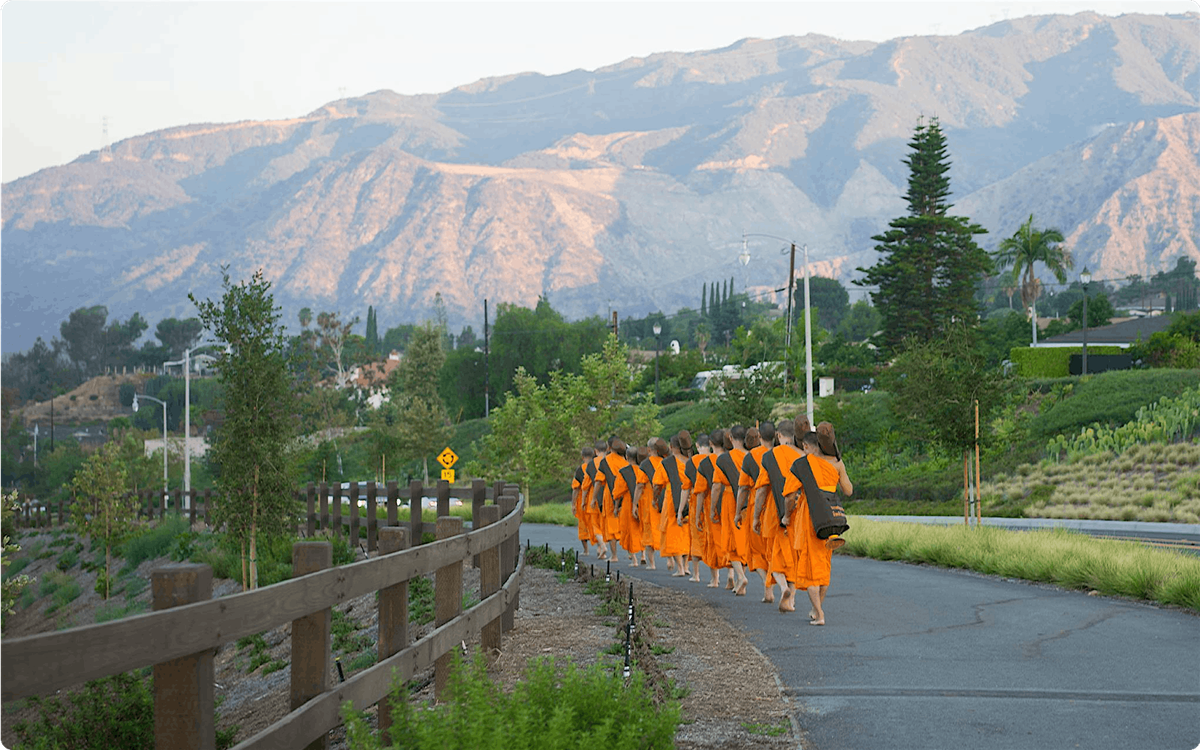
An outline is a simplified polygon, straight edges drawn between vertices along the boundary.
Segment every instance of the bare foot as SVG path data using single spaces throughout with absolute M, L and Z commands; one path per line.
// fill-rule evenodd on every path
M 676 572 L 671 574 L 671 577 L 684 577 L 688 574 L 685 572 Z
M 825 540 L 825 547 L 830 551 L 838 549 L 846 544 L 846 540 L 836 535 L 835 535 Z
M 825 626 L 825 620 L 823 619 L 818 620 L 814 619 L 815 620 L 810 620 L 809 625 L 818 626 Z
M 712 588 L 718 588 L 719 584 L 716 582 L 710 582 L 707 586 L 707 587 Z
M 775 601 L 774 595 L 771 593 L 767 593 L 762 600 L 762 603 L 773 604 Z
M 746 592 L 747 585 L 748 581 L 741 581 L 738 585 L 734 591 L 735 596 L 744 596 Z
M 734 582 L 731 576 L 727 581 L 725 588 L 728 590 L 735 590 Z
M 697 575 L 690 578 L 689 577 L 689 581 L 694 582 L 700 582 L 700 579 L 698 575 Z
M 817 618 L 816 612 L 814 610 L 810 609 L 809 615 L 809 619 L 812 620 L 816 620 Z

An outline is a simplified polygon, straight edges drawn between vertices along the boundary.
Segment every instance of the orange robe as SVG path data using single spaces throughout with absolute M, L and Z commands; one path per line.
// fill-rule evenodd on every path
M 682 526 L 676 522 L 676 503 L 681 500 L 685 500 L 691 488 L 691 480 L 686 476 L 684 461 L 676 456 L 672 455 L 662 460 L 652 480 L 653 485 L 664 488 L 659 530 L 662 534 L 662 546 L 660 551 L 663 556 L 687 555 L 690 548 L 690 541 L 686 518 Z M 675 498 L 665 465 L 667 461 L 675 461 L 680 483 L 680 498 Z
M 709 458 L 709 454 L 698 454 L 690 458 L 693 481 L 689 512 L 690 556 L 700 559 L 709 564 L 708 554 L 711 543 L 712 526 L 708 513 L 708 497 L 710 486 L 707 478 L 701 470 L 701 465 Z
M 604 531 L 604 526 L 601 508 L 595 501 L 594 495 L 595 485 L 598 478 L 602 480 L 602 475 L 599 474 L 599 465 L 603 457 L 598 455 L 592 459 L 590 464 L 585 471 L 588 477 L 588 484 L 585 499 L 585 505 L 593 538 L 601 542 L 605 542 Z
M 797 588 L 830 585 L 832 551 L 826 548 L 824 541 L 817 536 L 812 524 L 807 498 L 801 488 L 788 532 L 796 553 Z M 831 492 L 836 490 L 839 477 L 838 470 L 822 457 L 808 454 L 807 459 L 820 489 Z
M 747 487 L 749 492 L 748 503 L 743 522 L 743 528 L 747 530 L 747 534 L 749 549 L 747 566 L 754 571 L 760 570 L 769 571 L 770 552 L 762 535 L 753 531 L 754 505 L 756 491 L 756 482 L 761 472 L 761 457 L 769 449 L 760 445 L 745 453 L 740 468 L 740 486 Z
M 619 541 L 621 534 L 621 523 L 617 510 L 617 501 L 623 493 L 628 494 L 627 484 L 620 477 L 619 470 L 629 465 L 626 459 L 611 452 L 605 455 L 597 467 L 597 475 L 595 481 L 600 490 L 601 524 L 604 542 Z
M 580 541 L 592 541 L 590 524 L 585 511 L 585 504 L 583 490 L 583 483 L 586 479 L 585 464 L 581 464 L 574 473 L 572 482 L 573 496 L 573 512 L 577 520 L 577 536 Z
M 661 535 L 658 530 L 660 514 L 655 507 L 652 498 L 654 488 L 650 476 L 657 471 L 657 465 L 662 463 L 657 456 L 646 459 L 641 466 L 635 466 L 637 483 L 642 486 L 642 493 L 637 499 L 643 546 L 657 551 L 661 546 Z
M 797 582 L 796 553 L 787 529 L 781 522 L 770 479 L 768 454 L 764 454 L 761 464 L 762 468 L 756 481 L 756 493 L 761 486 L 767 488 L 762 526 L 763 536 L 767 543 L 770 554 L 769 570 L 773 573 L 782 573 L 788 582 L 793 584 Z M 774 459 L 779 468 L 784 481 L 782 495 L 786 496 L 800 487 L 799 480 L 792 475 L 789 468 L 796 459 L 800 458 L 803 454 L 793 446 L 781 445 L 773 448 L 769 453 Z
M 610 453 L 606 458 L 606 491 L 608 498 L 609 507 L 613 509 L 617 528 L 617 542 L 631 555 L 641 552 L 643 548 L 641 526 L 634 520 L 633 511 L 632 491 L 636 486 L 636 473 L 633 466 L 625 458 Z
M 740 475 L 739 467 L 745 451 L 734 449 L 728 453 L 733 468 L 730 473 L 737 472 L 738 476 L 731 478 L 722 467 L 727 462 L 720 456 L 715 457 L 714 463 L 713 484 L 724 485 L 720 505 L 721 526 L 723 534 L 721 547 L 726 565 L 734 561 L 744 563 L 748 562 L 749 524 L 744 524 L 740 529 L 735 525 L 736 509 L 736 496 Z

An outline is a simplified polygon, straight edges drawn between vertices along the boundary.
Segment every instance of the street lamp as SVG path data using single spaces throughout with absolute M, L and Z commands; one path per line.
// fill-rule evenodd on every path
M 805 326 L 806 382 L 806 413 L 810 426 L 813 422 L 812 365 L 812 342 L 810 309 L 809 260 L 807 245 L 802 246 L 804 257 Z M 743 240 L 748 237 L 762 237 L 780 240 L 790 244 L 790 263 L 788 280 L 787 317 L 785 348 L 784 384 L 786 389 L 787 365 L 786 354 L 790 349 L 791 326 L 795 262 L 797 243 L 786 238 L 768 234 L 754 233 L 743 233 Z M 745 256 L 748 263 L 748 252 L 742 251 Z M 787 253 L 789 248 L 785 247 L 781 252 Z
M 164 362 L 164 372 L 167 367 L 183 365 L 185 384 L 185 403 L 184 448 L 184 509 L 190 509 L 190 398 L 190 361 L 192 352 L 204 348 L 218 344 L 208 343 L 192 348 L 185 349 L 183 360 Z
M 1085 267 L 1079 276 L 1084 290 L 1083 307 L 1082 366 L 1082 375 L 1086 375 L 1088 371 L 1087 366 L 1087 335 L 1088 319 L 1087 314 L 1088 292 L 1088 287 L 1092 278 L 1090 271 Z
M 152 397 L 143 394 L 140 398 L 156 402 L 162 406 L 163 410 L 163 489 L 164 503 L 163 507 L 165 510 L 168 494 L 168 468 L 167 445 L 167 405 L 165 401 Z M 139 412 L 139 395 L 135 393 L 132 404 L 132 409 L 134 413 Z
M 656 406 L 659 402 L 659 357 L 662 327 L 660 323 L 656 322 L 653 325 L 653 332 L 656 338 L 655 374 L 655 400 Z

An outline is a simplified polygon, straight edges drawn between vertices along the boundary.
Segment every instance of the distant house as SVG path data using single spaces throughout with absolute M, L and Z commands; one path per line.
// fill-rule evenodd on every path
M 387 383 L 391 373 L 400 363 L 402 356 L 398 351 L 392 351 L 385 360 L 370 363 L 360 366 L 355 366 L 346 372 L 344 381 L 338 384 L 339 388 L 352 388 L 361 394 L 365 393 L 367 403 L 374 409 L 378 409 L 384 403 L 389 400 L 389 390 Z
M 1143 341 L 1148 340 L 1151 334 L 1166 330 L 1172 322 L 1171 316 L 1161 315 L 1144 317 L 1136 317 L 1101 327 L 1087 329 L 1087 342 L 1089 346 L 1111 346 L 1126 348 L 1137 342 L 1139 338 Z M 1039 340 L 1037 347 L 1080 347 L 1083 342 L 1083 330 L 1082 329 Z

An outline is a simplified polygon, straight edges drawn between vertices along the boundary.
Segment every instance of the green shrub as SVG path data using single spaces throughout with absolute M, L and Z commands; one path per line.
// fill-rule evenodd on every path
M 64 572 L 75 566 L 78 562 L 78 554 L 73 550 L 65 550 L 60 556 L 56 564 L 57 569 Z
M 434 592 L 431 580 L 426 576 L 420 576 L 409 581 L 409 613 L 410 621 L 417 626 L 432 621 L 433 615 Z
M 23 557 L 9 562 L 3 572 L 3 579 L 6 580 L 20 573 L 32 562 L 33 558 L 27 557 Z
M 1011 350 L 1009 358 L 1017 367 L 1017 375 L 1021 377 L 1034 378 L 1051 378 L 1066 377 L 1070 375 L 1069 368 L 1070 356 L 1082 353 L 1082 347 L 1016 347 Z M 1088 346 L 1089 354 L 1099 355 L 1122 354 L 1126 352 L 1120 347 L 1111 346 Z
M 664 750 L 674 747 L 674 736 L 680 720 L 680 708 L 673 700 L 657 706 L 640 672 L 635 672 L 627 686 L 623 678 L 598 664 L 582 670 L 570 665 L 559 671 L 553 660 L 543 659 L 533 663 L 511 693 L 506 693 L 488 679 L 485 662 L 480 656 L 465 665 L 455 652 L 455 664 L 444 703 L 420 711 L 412 707 L 399 683 L 392 688 L 391 699 L 393 723 L 387 747 L 439 750 L 520 750 L 524 748 L 604 748 L 608 750 Z M 383 739 L 373 735 L 362 715 L 348 702 L 341 708 L 351 749 L 382 748 Z
M 375 664 L 377 657 L 376 651 L 370 650 L 365 650 L 353 658 L 347 665 L 347 670 L 353 673 L 367 668 Z
M 125 559 L 127 566 L 135 568 L 145 560 L 166 556 L 177 536 L 189 530 L 189 522 L 186 517 L 170 515 L 159 520 L 155 526 L 144 526 L 140 533 L 126 541 L 122 548 L 122 555 Z
M 17 722 L 12 726 L 17 738 L 16 748 L 23 750 L 140 750 L 154 746 L 153 680 L 148 669 L 111 676 L 86 683 L 84 688 L 63 697 L 29 698 L 27 706 L 36 710 L 37 718 L 29 722 Z M 216 731 L 216 750 L 226 750 L 232 746 L 239 727 Z
M 1078 378 L 1070 394 L 1057 400 L 1032 422 L 1031 431 L 1043 441 L 1060 434 L 1075 434 L 1094 423 L 1104 426 L 1115 427 L 1131 421 L 1136 417 L 1138 410 L 1166 397 L 1178 398 L 1186 389 L 1200 385 L 1200 370 L 1150 370 L 1114 371 Z
M 147 608 L 144 602 L 136 601 L 128 601 L 123 604 L 112 602 L 107 603 L 98 608 L 95 615 L 95 623 L 102 623 L 120 619 L 133 615 L 145 612 Z

